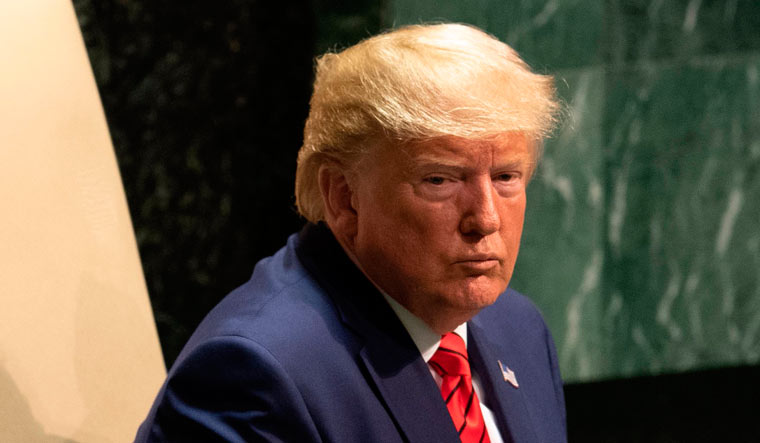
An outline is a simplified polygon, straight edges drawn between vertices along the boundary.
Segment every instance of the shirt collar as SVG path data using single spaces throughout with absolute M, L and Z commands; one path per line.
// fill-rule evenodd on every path
M 432 330 L 423 320 L 413 314 L 398 302 L 383 291 L 381 291 L 384 297 L 395 313 L 409 334 L 426 363 L 431 359 L 438 348 L 441 340 L 441 335 Z M 463 338 L 466 347 L 467 344 L 467 323 L 462 323 L 453 331 Z

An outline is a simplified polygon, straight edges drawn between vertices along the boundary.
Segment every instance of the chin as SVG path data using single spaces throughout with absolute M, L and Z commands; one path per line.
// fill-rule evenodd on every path
M 488 277 L 482 276 L 471 279 L 463 285 L 465 286 L 448 297 L 452 307 L 456 307 L 465 310 L 475 311 L 484 308 L 493 304 L 506 289 L 507 284 L 503 281 L 494 281 Z

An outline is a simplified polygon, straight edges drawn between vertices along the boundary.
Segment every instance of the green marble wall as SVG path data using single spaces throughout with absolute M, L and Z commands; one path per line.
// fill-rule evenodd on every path
M 760 362 L 760 2 L 748 0 L 608 0 L 604 1 L 542 0 L 502 1 L 494 0 L 392 0 L 388 6 L 388 22 L 396 25 L 436 20 L 461 21 L 478 25 L 515 47 L 536 70 L 555 74 L 559 93 L 568 106 L 566 120 L 546 146 L 544 161 L 529 190 L 529 205 L 522 248 L 512 286 L 530 295 L 543 311 L 555 336 L 566 381 L 578 381 L 756 363 Z

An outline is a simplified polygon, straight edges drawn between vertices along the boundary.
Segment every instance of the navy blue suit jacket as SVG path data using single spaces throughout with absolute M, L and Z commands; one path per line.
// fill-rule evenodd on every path
M 458 436 L 434 380 L 409 335 L 381 294 L 351 262 L 325 226 L 308 225 L 299 235 L 291 236 L 286 247 L 256 265 L 252 279 L 226 297 L 202 322 L 176 360 L 148 416 L 138 431 L 136 441 L 154 441 L 417 442 L 459 442 Z M 525 297 L 508 289 L 499 299 L 468 322 L 468 350 L 473 370 L 479 374 L 488 406 L 493 411 L 505 441 L 558 443 L 566 441 L 563 389 L 552 339 L 538 311 Z M 504 380 L 498 361 L 515 371 L 519 389 Z

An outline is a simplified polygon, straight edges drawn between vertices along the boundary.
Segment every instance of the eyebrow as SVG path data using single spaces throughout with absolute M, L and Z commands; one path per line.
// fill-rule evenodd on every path
M 409 170 L 432 169 L 440 168 L 460 171 L 472 169 L 469 165 L 463 165 L 455 160 L 442 159 L 434 156 L 420 155 L 409 162 Z M 498 164 L 489 169 L 492 171 L 506 169 L 513 169 L 521 167 L 525 167 L 530 168 L 533 162 L 522 160 L 513 160 L 500 165 Z
M 410 164 L 419 167 L 438 167 L 449 168 L 462 169 L 464 168 L 461 163 L 455 160 L 451 159 L 443 159 L 439 157 L 431 156 L 419 156 L 410 160 Z

